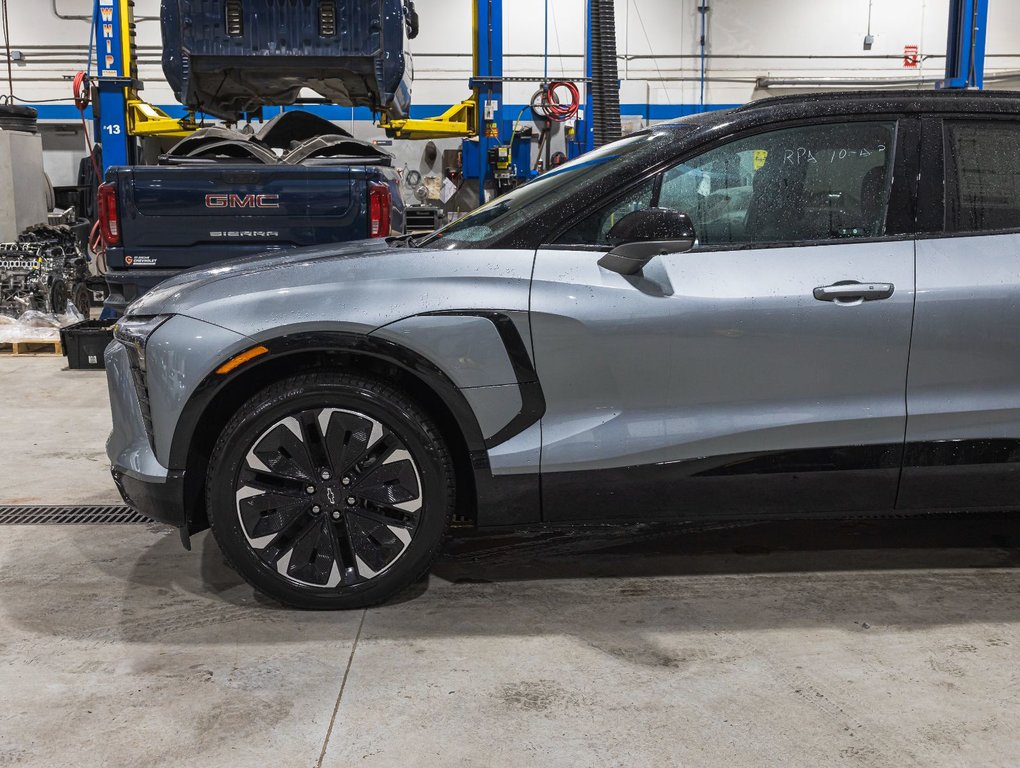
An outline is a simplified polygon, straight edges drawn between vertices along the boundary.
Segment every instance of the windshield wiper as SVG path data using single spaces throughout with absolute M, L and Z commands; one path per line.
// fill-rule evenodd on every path
M 413 247 L 416 245 L 415 240 L 415 236 L 407 234 L 407 235 L 395 236 L 387 239 L 387 243 L 392 247 Z

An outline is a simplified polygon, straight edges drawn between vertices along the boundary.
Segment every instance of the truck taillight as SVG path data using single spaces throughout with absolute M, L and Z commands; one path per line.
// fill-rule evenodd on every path
M 387 184 L 378 182 L 371 182 L 369 189 L 369 237 L 374 238 L 389 237 L 391 228 L 391 214 L 392 200 L 390 188 Z
M 117 188 L 115 183 L 104 183 L 99 186 L 97 203 L 101 234 L 104 242 L 107 246 L 116 246 L 120 244 L 119 216 L 117 202 Z

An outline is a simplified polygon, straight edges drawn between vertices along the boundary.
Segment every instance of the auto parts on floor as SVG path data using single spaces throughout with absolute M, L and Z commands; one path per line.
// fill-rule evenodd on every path
M 73 226 L 63 225 L 57 226 L 39 225 L 26 229 L 14 243 L 0 243 L 0 315 L 18 316 L 30 310 L 52 313 L 63 313 L 69 300 L 83 316 L 88 316 L 91 297 L 85 281 L 88 276 L 87 260 L 83 252 L 78 234 Z

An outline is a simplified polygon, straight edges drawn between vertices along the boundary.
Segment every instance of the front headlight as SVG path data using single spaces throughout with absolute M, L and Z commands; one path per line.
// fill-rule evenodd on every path
M 118 321 L 114 327 L 114 338 L 128 346 L 133 350 L 140 369 L 145 371 L 145 349 L 147 341 L 154 331 L 169 319 L 169 315 L 160 315 L 156 316 L 127 316 Z

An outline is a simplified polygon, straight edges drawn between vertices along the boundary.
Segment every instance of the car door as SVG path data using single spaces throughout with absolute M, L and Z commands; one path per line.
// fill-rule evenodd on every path
M 655 519 L 890 510 L 894 505 L 904 437 L 906 371 L 914 295 L 913 193 L 919 132 L 916 119 L 885 117 L 788 126 L 741 136 L 705 148 L 666 171 L 641 178 L 537 251 L 530 306 L 535 362 L 547 404 L 541 427 L 543 513 L 546 520 Z M 676 208 L 690 214 L 700 241 L 693 251 L 656 256 L 638 275 L 624 276 L 598 266 L 613 224 L 630 211 L 649 206 Z
M 926 175 L 936 182 L 922 187 L 926 199 L 920 209 L 929 213 L 917 243 L 917 298 L 907 392 L 907 446 L 898 508 L 919 509 L 1017 506 L 1020 488 L 1020 121 L 1014 116 L 963 117 L 950 115 L 925 119 Z

